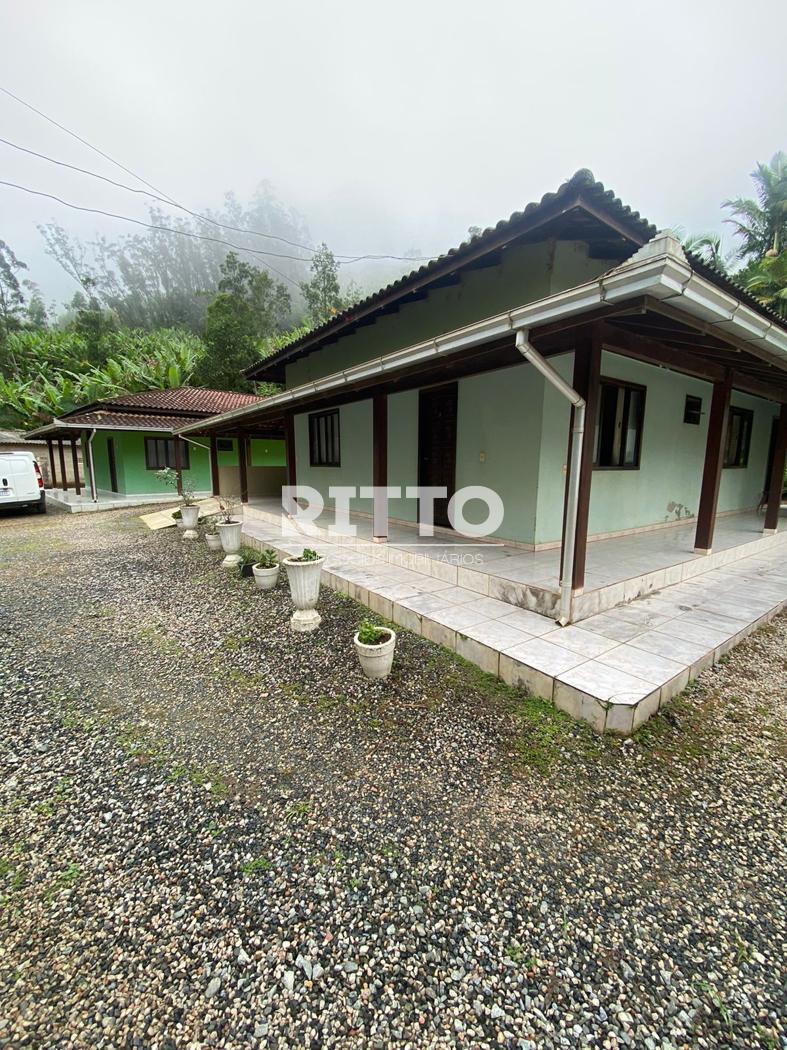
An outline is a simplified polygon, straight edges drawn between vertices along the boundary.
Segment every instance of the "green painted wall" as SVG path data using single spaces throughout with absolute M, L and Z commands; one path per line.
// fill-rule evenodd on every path
M 110 437 L 114 443 L 118 492 L 133 495 L 173 492 L 157 476 L 155 471 L 147 469 L 145 464 L 144 437 L 166 437 L 171 435 L 153 432 L 119 431 L 97 431 L 93 441 L 94 468 L 97 488 L 101 491 L 111 491 L 111 484 L 107 444 Z M 184 472 L 184 479 L 190 479 L 196 492 L 211 490 L 211 481 L 208 449 L 189 444 L 190 469 Z M 87 471 L 87 456 L 83 440 L 84 463 Z M 84 483 L 89 484 L 87 476 Z
M 533 543 L 536 524 L 540 438 L 542 423 L 544 380 L 531 366 L 524 364 L 459 380 L 456 487 L 485 486 L 497 492 L 503 500 L 505 511 L 504 523 L 493 535 Z M 485 505 L 468 503 L 464 511 L 467 520 L 474 523 L 486 520 L 488 512 Z
M 462 275 L 459 285 L 434 290 L 423 300 L 401 306 L 398 313 L 387 315 L 330 345 L 287 366 L 286 386 L 291 387 L 416 343 L 575 285 L 600 275 L 611 266 L 610 261 L 588 259 L 586 243 L 560 241 L 516 246 L 505 252 L 500 265 L 468 272 Z
M 663 523 L 697 513 L 706 445 L 711 386 L 707 383 L 604 351 L 602 358 L 602 376 L 635 382 L 647 387 L 640 465 L 640 470 L 595 470 L 592 481 L 589 530 L 592 535 Z M 541 446 L 536 543 L 558 542 L 561 534 L 569 412 L 567 405 L 553 389 L 546 392 Z M 764 400 L 733 392 L 732 403 L 755 410 L 749 467 L 723 470 L 718 511 L 744 509 L 756 505 L 763 486 L 771 422 L 777 408 Z M 702 397 L 702 417 L 700 425 L 684 424 L 683 417 L 686 394 Z M 572 354 L 560 359 L 558 370 L 570 381 L 573 369 Z
M 286 466 L 286 455 L 285 444 L 284 440 L 251 439 L 250 444 L 250 466 L 255 467 L 282 467 Z
M 372 401 L 368 400 L 340 406 L 340 467 L 311 467 L 309 461 L 308 414 L 295 416 L 296 467 L 298 484 L 312 486 L 323 494 L 327 507 L 333 504 L 328 498 L 328 486 L 371 486 L 373 479 L 372 452 Z M 351 509 L 371 513 L 372 501 L 355 498 L 350 503 Z

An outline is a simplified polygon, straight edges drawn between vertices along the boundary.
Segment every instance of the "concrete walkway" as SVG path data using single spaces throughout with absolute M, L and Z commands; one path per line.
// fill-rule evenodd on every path
M 460 566 L 432 558 L 412 568 L 414 555 L 394 546 L 312 539 L 307 543 L 326 556 L 322 582 L 364 604 L 387 619 L 447 647 L 491 673 L 553 701 L 557 707 L 603 731 L 627 734 L 643 723 L 707 667 L 719 660 L 734 645 L 778 613 L 787 602 L 787 532 L 742 548 L 727 548 L 725 563 L 583 620 L 580 626 L 559 627 L 552 618 L 462 585 Z M 303 550 L 304 538 L 283 539 L 280 523 L 250 514 L 244 523 L 244 539 L 250 546 L 271 546 L 286 556 Z

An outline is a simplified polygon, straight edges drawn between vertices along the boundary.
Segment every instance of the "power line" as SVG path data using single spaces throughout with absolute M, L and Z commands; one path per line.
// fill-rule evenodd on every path
M 0 92 L 2 92 L 75 139 L 137 180 L 154 192 L 149 195 L 161 202 L 175 207 L 196 218 L 220 228 L 249 235 L 273 239 L 302 250 L 316 252 L 315 246 L 303 245 L 283 237 L 246 228 L 241 228 L 221 223 L 209 217 L 196 212 L 181 204 L 146 180 L 82 137 L 4 87 L 0 84 Z M 119 188 L 136 193 L 149 192 L 125 185 L 93 171 L 75 166 L 16 144 L 4 139 L 0 139 L 6 145 L 52 163 L 102 180 Z M 379 261 L 383 260 L 413 262 L 430 260 L 435 257 L 425 256 L 401 256 L 369 253 L 363 254 L 335 253 L 333 257 L 340 261 L 338 265 L 350 265 L 359 261 Z
M 172 203 L 176 203 L 155 186 L 80 136 L 75 132 L 66 127 L 1 85 L 0 90 L 5 94 L 75 139 L 137 180 L 168 199 Z
M 51 194 L 5 180 L 0 180 L 0 184 L 12 188 L 34 195 L 50 199 L 72 209 L 118 219 L 156 231 L 164 232 L 225 245 L 235 250 L 249 253 L 258 256 L 272 256 L 303 262 L 304 260 L 298 257 L 267 252 L 257 249 L 248 248 L 223 239 L 212 236 L 160 225 L 148 223 L 138 219 L 100 209 L 77 205 Z M 297 282 L 265 260 L 264 265 L 296 287 L 300 287 Z

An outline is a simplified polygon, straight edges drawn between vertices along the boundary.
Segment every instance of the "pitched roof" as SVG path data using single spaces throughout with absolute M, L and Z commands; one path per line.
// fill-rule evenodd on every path
M 91 427 L 126 429 L 173 431 L 187 425 L 201 422 L 206 416 L 162 414 L 105 410 L 93 410 L 93 411 L 70 413 L 61 419 L 71 427 L 93 428 Z
M 574 230 L 576 240 L 593 227 L 595 239 L 606 226 L 602 249 L 610 252 L 611 266 L 620 263 L 657 234 L 657 228 L 599 183 L 589 169 L 580 169 L 555 192 L 549 193 L 461 244 L 367 297 L 274 354 L 257 362 L 244 372 L 250 378 L 283 379 L 281 368 L 286 360 L 311 352 L 366 323 L 423 289 L 439 287 L 439 282 L 459 270 L 482 264 L 481 259 L 538 229 L 540 238 L 549 235 L 549 230 L 557 225 Z M 773 321 L 784 326 L 784 319 L 762 304 L 730 278 L 687 251 L 692 268 L 701 275 Z
M 190 412 L 199 415 L 212 415 L 247 405 L 259 399 L 255 394 L 199 388 L 186 386 L 178 388 L 154 389 L 121 395 L 103 400 L 97 404 L 137 408 L 159 409 L 167 411 Z

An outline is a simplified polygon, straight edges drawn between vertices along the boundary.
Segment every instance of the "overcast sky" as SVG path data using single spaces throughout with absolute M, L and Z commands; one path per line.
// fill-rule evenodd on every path
M 0 0 L 0 83 L 192 208 L 218 207 L 226 189 L 246 198 L 263 178 L 272 181 L 280 198 L 302 212 L 314 241 L 325 239 L 336 252 L 440 252 L 462 240 L 469 225 L 489 225 L 556 187 L 580 167 L 589 167 L 606 186 L 660 227 L 679 223 L 689 231 L 722 230 L 721 200 L 752 191 L 748 174 L 756 163 L 787 147 L 787 80 L 784 63 L 787 7 L 783 0 L 561 3 L 554 0 L 397 0 L 396 4 L 364 1 L 160 0 Z M 0 238 L 9 242 L 48 297 L 70 295 L 75 288 L 45 256 L 35 224 L 54 220 L 84 237 L 133 231 L 122 222 L 93 218 L 0 185 Z M 73 202 L 145 217 L 144 200 L 61 170 L 0 145 L 0 178 L 58 194 Z M 119 171 L 6 96 L 0 95 L 0 136 L 122 180 Z

